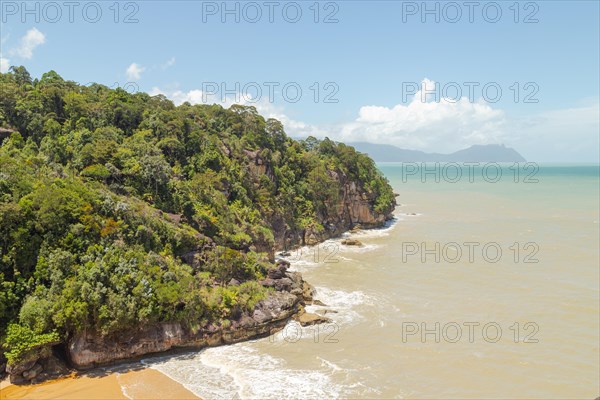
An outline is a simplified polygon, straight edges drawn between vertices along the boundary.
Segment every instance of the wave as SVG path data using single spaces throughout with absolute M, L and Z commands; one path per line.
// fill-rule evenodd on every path
M 336 290 L 320 286 L 315 286 L 316 294 L 315 298 L 323 302 L 327 306 L 310 305 L 306 307 L 306 312 L 318 313 L 322 313 L 326 310 L 332 310 L 336 312 L 325 315 L 337 324 L 352 324 L 363 319 L 363 315 L 358 310 L 359 306 L 373 306 L 377 303 L 374 298 L 360 291 L 356 291 L 348 292 L 340 290 Z
M 271 399 L 294 398 L 316 399 L 340 397 L 344 386 L 334 383 L 326 369 L 296 369 L 288 367 L 283 359 L 266 354 L 255 348 L 251 342 L 207 349 L 200 352 L 163 361 L 147 361 L 149 366 L 163 373 L 181 384 L 199 397 L 212 399 L 251 398 Z

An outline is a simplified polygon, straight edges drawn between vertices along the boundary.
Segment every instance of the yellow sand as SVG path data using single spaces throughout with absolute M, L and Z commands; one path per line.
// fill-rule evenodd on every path
M 130 399 L 159 399 L 163 400 L 174 399 L 199 399 L 195 395 L 176 382 L 156 370 L 150 369 L 142 369 L 121 373 L 99 374 L 90 374 L 52 381 L 36 385 L 17 386 L 8 384 L 4 380 L 0 389 L 0 400 L 19 399 L 35 400 L 39 399 L 82 400 L 97 400 L 127 399 L 122 390 L 122 386 Z

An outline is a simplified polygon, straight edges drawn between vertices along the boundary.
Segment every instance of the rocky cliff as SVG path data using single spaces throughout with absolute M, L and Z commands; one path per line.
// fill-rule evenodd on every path
M 87 369 L 102 365 L 135 358 L 149 354 L 184 348 L 192 348 L 196 349 L 234 343 L 254 338 L 271 335 L 284 327 L 291 318 L 296 318 L 302 323 L 314 324 L 329 321 L 325 318 L 315 315 L 304 313 L 304 305 L 313 301 L 314 290 L 302 277 L 299 273 L 287 271 L 289 265 L 288 261 L 280 260 L 275 267 L 270 269 L 266 278 L 261 284 L 274 290 L 250 313 L 243 313 L 229 325 L 217 325 L 210 323 L 192 330 L 179 323 L 163 323 L 106 336 L 88 330 L 73 336 L 68 342 L 66 351 L 69 362 L 75 369 Z M 34 383 L 69 373 L 66 367 L 52 354 L 41 353 L 7 369 L 12 383 Z
M 343 233 L 359 225 L 367 229 L 380 227 L 393 217 L 393 212 L 396 205 L 395 200 L 390 203 L 386 209 L 379 213 L 374 210 L 374 205 L 377 199 L 375 194 L 364 190 L 358 182 L 351 180 L 341 171 L 330 170 L 326 171 L 338 188 L 338 201 L 328 206 L 325 212 L 321 212 L 317 217 L 319 225 L 302 229 L 293 229 L 289 227 L 281 216 L 270 221 L 273 229 L 275 240 L 275 246 L 271 247 L 263 243 L 258 243 L 255 247 L 260 251 L 268 252 L 274 260 L 274 252 L 292 249 L 299 246 L 314 245 L 327 239 L 339 236 Z M 273 179 L 271 165 L 261 158 L 258 152 L 246 152 L 250 160 L 250 168 L 257 178 L 265 174 L 269 179 Z
M 152 353 L 162 352 L 178 348 L 202 348 L 234 343 L 254 338 L 271 335 L 284 327 L 291 318 L 298 317 L 304 313 L 303 305 L 312 302 L 313 288 L 304 281 L 299 273 L 287 271 L 289 263 L 280 259 L 275 267 L 268 271 L 268 277 L 261 283 L 265 286 L 273 288 L 273 292 L 250 313 L 243 313 L 228 326 L 209 324 L 192 330 L 179 323 L 163 323 L 106 337 L 87 331 L 76 335 L 68 342 L 68 356 L 73 366 L 79 369 L 85 369 L 121 360 L 130 359 Z M 325 318 L 317 318 L 313 323 L 324 322 Z

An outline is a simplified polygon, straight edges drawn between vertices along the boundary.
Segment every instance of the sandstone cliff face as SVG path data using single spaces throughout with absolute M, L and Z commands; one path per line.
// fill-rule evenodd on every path
M 163 323 L 125 332 L 107 337 L 88 331 L 74 336 L 69 342 L 67 347 L 68 357 L 75 368 L 86 369 L 101 365 L 134 358 L 148 354 L 162 352 L 178 348 L 201 348 L 228 344 L 263 336 L 267 336 L 283 328 L 289 319 L 297 315 L 301 315 L 306 301 L 312 301 L 312 288 L 304 281 L 299 273 L 287 272 L 288 262 L 280 261 L 276 267 L 268 271 L 268 278 L 261 282 L 264 286 L 274 287 L 275 291 L 266 299 L 260 302 L 252 313 L 244 313 L 228 327 L 210 324 L 194 331 L 178 323 Z
M 337 204 L 329 205 L 327 213 L 318 215 L 318 219 L 324 229 L 308 228 L 301 231 L 289 230 L 285 223 L 276 221 L 273 225 L 276 240 L 275 251 L 285 250 L 304 245 L 314 245 L 330 238 L 338 236 L 358 225 L 364 228 L 375 228 L 383 226 L 387 220 L 391 219 L 395 204 L 391 204 L 389 208 L 382 213 L 378 213 L 374 210 L 375 196 L 361 189 L 358 183 L 350 180 L 343 174 L 333 171 L 329 171 L 330 176 L 338 182 L 339 192 Z

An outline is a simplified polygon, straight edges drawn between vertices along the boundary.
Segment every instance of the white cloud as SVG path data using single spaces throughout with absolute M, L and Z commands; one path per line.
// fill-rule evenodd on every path
M 6 58 L 0 56 L 0 72 L 3 73 L 7 73 L 9 69 L 10 65 L 10 60 Z
M 127 69 L 126 71 L 127 79 L 131 81 L 135 81 L 141 79 L 141 75 L 146 69 L 146 68 L 136 63 L 132 63 Z
M 33 56 L 33 50 L 38 46 L 45 43 L 46 38 L 44 34 L 34 27 L 26 32 L 26 33 L 20 40 L 19 47 L 11 49 L 10 53 L 24 59 L 31 59 Z
M 202 90 L 192 90 L 188 92 L 184 92 L 180 90 L 176 90 L 166 91 L 161 89 L 157 87 L 153 87 L 149 93 L 152 97 L 153 96 L 161 94 L 164 95 L 171 100 L 177 105 L 180 105 L 185 102 L 189 102 L 192 104 L 202 104 L 204 103 L 211 104 L 215 102 L 207 102 L 203 101 L 202 94 Z
M 175 65 L 176 61 L 175 57 L 171 57 L 171 58 L 161 65 L 161 69 L 165 70 L 169 68 L 174 65 Z
M 483 101 L 471 102 L 465 97 L 458 100 L 441 98 L 436 103 L 428 93 L 423 96 L 419 90 L 408 105 L 399 104 L 390 108 L 382 106 L 362 106 L 357 117 L 353 122 L 343 124 L 337 133 L 331 135 L 336 139 L 350 142 L 363 141 L 391 144 L 404 148 L 440 152 L 448 152 L 455 151 L 474 144 L 498 143 L 503 141 L 503 127 L 506 123 L 504 112 L 491 107 Z M 422 84 L 432 88 L 432 81 L 424 80 Z

